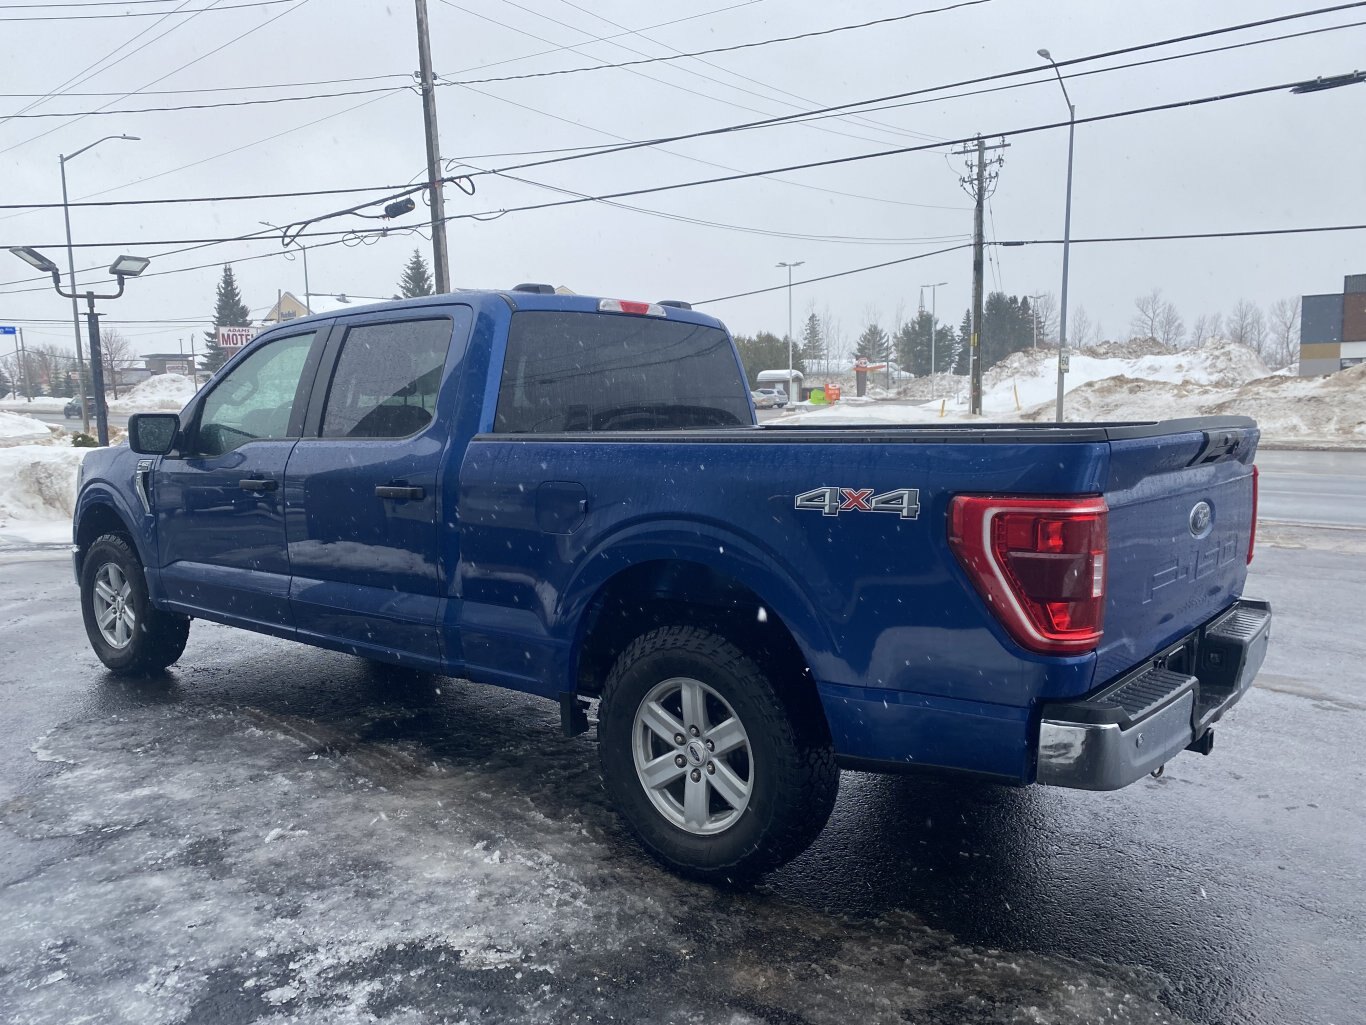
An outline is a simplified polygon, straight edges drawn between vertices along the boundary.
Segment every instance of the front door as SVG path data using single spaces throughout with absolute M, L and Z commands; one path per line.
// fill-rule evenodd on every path
M 271 339 L 241 359 L 208 392 L 185 427 L 181 451 L 160 461 L 155 478 L 155 505 L 161 578 L 167 599 L 180 611 L 248 625 L 282 635 L 293 635 L 288 599 L 290 571 L 285 543 L 282 488 L 287 461 L 299 435 L 307 393 L 306 370 L 318 330 Z
M 324 404 L 313 403 L 317 436 L 300 440 L 291 454 L 285 478 L 293 611 L 300 639 L 319 640 L 357 653 L 436 667 L 441 657 L 438 622 L 441 599 L 438 541 L 439 474 L 450 431 L 450 410 L 437 410 L 442 381 L 455 337 L 462 352 L 472 318 L 467 306 L 429 311 L 405 311 L 406 320 L 380 315 L 346 320 Z

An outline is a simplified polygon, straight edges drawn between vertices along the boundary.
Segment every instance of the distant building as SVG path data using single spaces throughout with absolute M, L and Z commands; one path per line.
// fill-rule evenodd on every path
M 148 376 L 153 376 L 170 373 L 190 376 L 192 369 L 191 365 L 192 357 L 187 353 L 154 353 L 141 356 Z
M 289 291 L 284 291 L 279 294 L 277 302 L 261 319 L 260 324 L 264 327 L 310 315 L 310 311 L 307 305 Z
M 1299 376 L 1314 376 L 1330 373 L 1366 362 L 1366 274 L 1346 275 L 1342 293 L 1302 296 Z

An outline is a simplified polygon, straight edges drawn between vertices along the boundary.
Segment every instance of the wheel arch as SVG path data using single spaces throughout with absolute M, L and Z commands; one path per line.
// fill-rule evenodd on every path
M 134 525 L 137 521 L 115 493 L 97 484 L 86 489 L 79 498 L 73 518 L 73 535 L 77 576 L 81 572 L 86 552 L 94 541 L 105 534 L 116 533 L 128 538 L 144 567 L 144 572 L 149 572 L 153 564 L 148 557 L 148 541 Z
M 577 696 L 596 697 L 611 666 L 636 637 L 658 626 L 676 624 L 703 627 L 726 638 L 759 663 L 799 717 L 828 737 L 828 726 L 818 698 L 810 657 L 797 636 L 785 609 L 803 605 L 798 595 L 789 594 L 774 603 L 769 594 L 747 584 L 735 572 L 740 566 L 721 566 L 690 556 L 648 558 L 620 568 L 600 582 L 584 602 L 570 658 L 570 688 Z M 799 614 L 798 629 L 813 628 L 822 635 L 811 611 Z

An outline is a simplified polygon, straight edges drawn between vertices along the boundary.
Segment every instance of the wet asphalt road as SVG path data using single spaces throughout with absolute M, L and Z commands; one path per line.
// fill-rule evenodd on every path
M 1221 726 L 1214 756 L 1181 755 L 1162 777 L 1107 795 L 845 774 L 834 820 L 810 852 L 747 894 L 679 882 L 640 855 L 602 800 L 591 737 L 562 738 L 554 706 L 445 678 L 388 674 L 349 658 L 197 622 L 184 660 L 162 679 L 130 684 L 104 674 L 84 643 L 67 564 L 46 552 L 0 554 L 0 1022 L 470 1022 L 923 1023 L 1070 1022 L 1355 1023 L 1366 1008 L 1366 814 L 1363 810 L 1366 640 L 1358 626 L 1366 579 L 1366 534 L 1268 529 L 1247 590 L 1277 603 L 1276 635 L 1258 686 Z

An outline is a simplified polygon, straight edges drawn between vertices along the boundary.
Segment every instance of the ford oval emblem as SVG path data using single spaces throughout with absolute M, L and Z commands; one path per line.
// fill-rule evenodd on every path
M 1191 510 L 1189 516 L 1189 528 L 1192 535 L 1199 540 L 1210 534 L 1212 527 L 1212 509 L 1208 502 L 1200 500 Z

